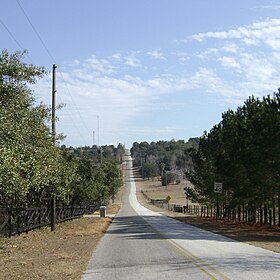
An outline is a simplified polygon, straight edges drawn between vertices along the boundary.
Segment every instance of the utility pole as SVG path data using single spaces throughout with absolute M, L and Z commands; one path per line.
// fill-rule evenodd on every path
M 53 63 L 52 74 L 52 132 L 53 142 L 55 146 L 56 127 L 55 124 L 55 117 L 56 117 L 55 113 L 56 100 L 55 96 L 56 90 L 56 74 L 55 69 L 58 67 L 54 64 Z
M 97 115 L 97 144 L 98 148 L 100 144 L 99 142 L 100 138 L 99 135 L 100 137 L 99 132 L 99 115 Z
M 55 103 L 56 85 L 56 74 L 55 69 L 58 67 L 54 64 L 53 63 L 52 74 L 52 133 L 53 143 L 55 146 L 56 142 L 56 134 L 55 117 L 56 119 L 55 111 L 56 101 Z M 54 186 L 52 186 L 51 201 L 50 200 L 51 214 L 51 231 L 53 231 L 55 230 L 56 218 L 56 212 L 55 193 Z
M 103 149 L 104 148 L 100 147 L 100 163 L 102 166 L 102 157 Z
M 93 131 L 93 147 L 95 144 L 95 131 Z

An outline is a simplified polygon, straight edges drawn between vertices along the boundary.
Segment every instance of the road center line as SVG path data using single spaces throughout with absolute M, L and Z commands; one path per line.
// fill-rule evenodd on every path
M 193 254 L 189 251 L 180 245 L 175 241 L 166 237 L 168 236 L 164 234 L 157 230 L 153 224 L 148 221 L 147 216 L 139 216 L 148 224 L 149 224 L 158 235 L 162 236 L 162 241 L 166 242 L 174 248 L 178 252 L 185 257 L 190 261 L 199 269 L 210 277 L 210 279 L 215 280 L 221 279 L 224 280 L 230 280 L 230 278 L 225 275 L 221 272 Z
M 172 246 L 176 248 L 178 252 L 185 256 L 190 260 L 191 260 L 194 265 L 195 265 L 201 270 L 209 276 L 210 276 L 211 279 L 217 279 L 230 280 L 230 278 L 225 275 L 224 274 L 201 259 L 197 257 L 186 249 L 173 240 L 171 239 L 166 239 L 167 243 L 168 241 Z M 217 276 L 214 276 L 215 274 L 218 275 L 218 279 Z

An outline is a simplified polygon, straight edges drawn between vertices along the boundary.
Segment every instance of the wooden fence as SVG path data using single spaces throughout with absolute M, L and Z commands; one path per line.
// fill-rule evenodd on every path
M 146 192 L 142 191 L 142 193 L 147 200 L 154 205 L 171 211 L 191 214 L 202 217 L 211 218 L 221 219 L 227 221 L 254 224 L 265 225 L 277 227 L 280 227 L 280 212 L 278 208 L 272 209 L 265 209 L 251 208 L 242 206 L 242 207 L 231 208 L 227 206 L 223 205 L 219 205 L 218 212 L 216 205 L 187 205 L 170 204 L 165 202 L 164 199 L 150 199 Z
M 51 221 L 51 212 L 50 208 L 44 207 L 35 207 L 33 208 L 0 208 L 0 235 L 8 236 L 10 237 L 13 235 L 17 234 L 19 235 L 24 232 L 26 233 L 37 228 L 45 226 L 50 225 Z M 56 207 L 56 222 L 59 223 L 69 220 L 81 217 L 85 214 L 92 213 L 99 209 L 99 205 L 92 205 L 88 206 L 72 206 Z
M 245 207 L 240 207 L 232 208 L 222 205 L 221 204 L 217 212 L 216 206 L 205 206 L 201 205 L 197 206 L 193 205 L 189 205 L 187 209 L 185 205 L 183 208 L 184 212 L 197 215 L 203 217 L 214 217 L 228 221 L 244 223 L 264 225 L 275 226 L 280 226 L 279 211 L 276 207 L 273 211 L 273 209 L 260 209 Z

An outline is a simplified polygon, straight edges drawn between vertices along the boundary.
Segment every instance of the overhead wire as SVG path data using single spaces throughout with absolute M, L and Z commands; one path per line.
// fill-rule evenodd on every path
M 0 18 L 0 22 L 2 25 L 6 30 L 11 37 L 15 42 L 19 48 L 23 51 L 25 51 L 25 50 L 13 34 L 2 20 Z M 78 126 L 77 126 L 75 121 L 72 119 L 72 115 L 70 113 L 69 115 L 67 111 L 65 111 L 68 115 L 72 121 L 72 122 L 76 128 L 77 130 L 78 131 L 79 131 Z M 34 64 L 34 63 L 31 57 L 27 54 L 28 59 L 29 57 L 30 62 Z M 79 135 L 84 142 L 85 142 L 85 138 L 79 133 Z M 60 96 L 57 97 L 59 98 L 61 103 L 63 103 L 63 102 Z
M 35 27 L 32 23 L 30 19 L 24 9 L 19 0 L 16 0 L 17 3 L 20 8 L 20 9 L 26 18 L 33 30 L 36 35 L 47 53 L 51 59 L 54 64 L 55 64 L 55 60 L 54 57 L 49 50 L 44 41 Z M 75 105 L 75 102 L 73 97 L 70 91 L 67 83 L 62 73 L 58 67 L 58 71 L 65 85 L 66 89 L 66 90 L 72 101 L 74 106 L 73 107 L 74 109 L 77 113 L 83 125 L 87 131 L 90 131 L 86 125 L 79 111 Z M 69 116 L 71 119 L 74 125 L 75 125 L 80 136 L 83 140 L 86 144 L 86 142 L 83 136 L 81 135 L 74 119 L 73 119 L 71 114 L 69 114 Z M 58 96 L 59 100 L 60 98 L 61 103 L 63 103 L 63 101 L 59 95 Z
M 6 30 L 10 36 L 15 42 L 19 48 L 23 51 L 25 51 L 25 50 L 15 37 L 13 34 L 2 20 L 0 18 L 0 22 L 2 25 Z M 32 58 L 28 55 L 28 52 L 26 55 L 29 59 L 32 64 L 33 62 Z
M 9 34 L 10 36 L 15 42 L 19 48 L 23 51 L 25 51 L 25 50 L 13 34 L 4 22 L 0 19 L 0 22 Z M 75 127 L 76 127 L 77 131 L 79 131 L 78 127 L 75 122 L 76 121 L 73 121 L 72 116 L 70 113 L 69 116 L 72 120 L 72 122 L 73 122 Z M 34 64 L 33 60 L 32 59 L 28 53 L 27 54 L 28 59 L 29 57 L 30 62 Z M 85 142 L 85 140 L 83 136 L 79 133 L 80 136 L 83 141 Z M 59 98 L 61 103 L 63 103 L 63 101 L 62 101 L 60 96 L 57 97 Z
M 52 55 L 48 49 L 46 45 L 39 34 L 34 26 L 26 13 L 19 1 L 20 0 L 16 0 L 16 1 L 22 12 L 26 18 L 30 25 L 40 41 L 46 51 L 53 61 L 55 61 L 54 57 Z
M 16 0 L 25 16 L 27 17 L 28 21 L 32 26 L 33 30 L 35 31 L 36 35 L 40 37 L 40 40 L 48 54 L 54 62 L 54 58 L 49 51 L 43 41 L 38 32 L 36 32 L 36 30 L 34 26 L 29 19 L 27 15 L 24 11 L 22 7 L 17 0 Z M 26 51 L 13 34 L 4 22 L 0 19 L 0 22 L 2 25 L 6 30 L 12 39 L 14 40 L 17 45 L 23 52 Z M 83 137 L 79 131 L 80 131 L 76 123 L 72 117 L 72 115 L 67 112 L 66 113 L 70 118 L 72 122 L 76 128 L 78 132 L 79 136 L 80 136 L 83 142 L 86 142 L 84 137 Z M 32 64 L 34 64 L 34 63 L 27 51 L 26 55 Z M 58 98 L 59 98 L 61 103 L 63 103 L 63 102 L 60 96 L 58 94 Z M 64 83 L 66 83 L 64 79 L 63 78 Z

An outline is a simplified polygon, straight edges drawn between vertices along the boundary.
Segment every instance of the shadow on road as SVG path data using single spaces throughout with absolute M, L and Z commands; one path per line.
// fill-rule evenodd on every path
M 106 234 L 116 234 L 121 240 L 129 240 L 136 239 L 140 240 L 144 239 L 148 240 L 153 239 L 161 240 L 166 239 L 181 240 L 196 241 L 197 246 L 202 246 L 205 251 L 204 261 L 209 264 L 218 262 L 221 267 L 231 267 L 245 272 L 252 271 L 274 271 L 280 269 L 280 256 L 268 252 L 261 249 L 256 253 L 245 250 L 239 253 L 236 249 L 232 252 L 228 249 L 224 251 L 222 250 L 223 246 L 228 247 L 220 242 L 230 245 L 233 248 L 240 243 L 226 237 L 194 227 L 190 225 L 181 223 L 172 219 L 161 216 L 140 216 L 134 215 L 132 216 L 123 216 L 115 217 L 114 222 L 114 226 L 109 228 Z M 212 242 L 217 242 L 217 247 L 209 246 L 209 242 L 213 244 Z M 159 231 L 155 230 L 155 226 Z
M 171 239 L 204 240 L 209 240 L 225 242 L 235 242 L 234 240 L 206 231 L 197 228 L 187 224 L 181 223 L 170 218 L 163 216 L 136 216 L 118 216 L 114 218 L 114 228 L 108 230 L 107 234 L 122 234 L 122 238 L 145 239 L 149 238 L 156 239 L 154 238 L 162 239 L 166 238 Z M 153 226 L 160 228 L 161 233 L 156 231 Z M 168 218 L 168 224 L 165 222 Z

